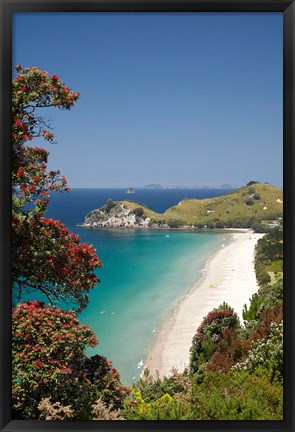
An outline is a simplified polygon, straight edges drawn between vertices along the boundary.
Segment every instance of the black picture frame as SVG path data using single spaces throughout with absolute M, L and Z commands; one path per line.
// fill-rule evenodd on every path
M 85 431 L 146 430 L 163 431 L 168 429 L 176 431 L 190 430 L 249 431 L 295 431 L 294 412 L 294 337 L 295 333 L 294 322 L 294 259 L 294 192 L 295 168 L 294 164 L 295 128 L 295 7 L 294 0 L 166 0 L 156 1 L 128 0 L 107 1 L 93 0 L 85 1 L 33 0 L 29 1 L 17 0 L 0 0 L 1 27 L 1 129 L 2 133 L 0 162 L 1 166 L 1 188 L 0 192 L 1 218 L 1 258 L 0 270 L 1 284 L 0 297 L 1 313 L 1 360 L 0 369 L 1 413 L 0 428 L 2 432 L 23 431 Z M 11 311 L 12 307 L 11 294 L 11 186 L 10 181 L 11 173 L 10 158 L 11 154 L 10 141 L 11 84 L 12 68 L 12 13 L 17 12 L 101 12 L 113 12 L 283 12 L 283 110 L 284 116 L 283 123 L 284 195 L 284 286 L 285 290 L 284 313 L 285 320 L 284 333 L 284 420 L 280 421 L 188 421 L 184 422 L 164 421 L 126 421 L 122 422 L 110 421 L 32 421 L 12 420 L 11 407 Z

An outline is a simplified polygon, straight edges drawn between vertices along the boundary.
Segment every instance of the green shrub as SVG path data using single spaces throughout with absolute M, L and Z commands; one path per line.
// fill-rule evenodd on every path
M 283 286 L 283 279 L 281 276 L 272 286 L 272 291 L 270 297 L 269 304 L 270 306 L 282 303 L 283 299 L 283 295 L 284 291 Z
M 103 205 L 104 210 L 108 213 L 110 213 L 110 211 L 116 207 L 117 203 L 112 200 L 113 199 L 108 199 L 108 200 L 104 206 Z
M 189 392 L 191 385 L 187 368 L 181 374 L 177 369 L 173 368 L 170 376 L 161 378 L 157 375 L 156 377 L 152 376 L 149 369 L 145 368 L 142 376 L 137 383 L 133 384 L 133 390 L 140 392 L 145 401 L 149 402 L 153 400 L 156 400 L 161 397 L 165 394 L 172 396 L 176 393 L 183 392 L 181 391 Z
M 258 221 L 257 221 L 253 223 L 251 227 L 252 228 L 254 232 L 259 233 L 268 233 L 269 231 L 269 229 L 267 225 L 263 224 Z
M 144 209 L 142 207 L 138 207 L 134 209 L 133 212 L 135 215 L 135 216 L 139 218 L 143 216 L 144 214 Z
M 245 200 L 245 204 L 248 206 L 252 206 L 254 203 L 253 199 L 249 198 Z
M 144 400 L 139 392 L 134 392 L 135 399 L 129 402 L 126 402 L 124 409 L 122 412 L 123 416 L 128 420 L 182 420 L 193 419 L 193 418 L 190 412 L 190 405 L 174 400 L 169 394 L 165 394 L 157 400 L 149 403 Z
M 174 219 L 171 219 L 167 220 L 167 225 L 171 228 L 178 228 L 184 225 L 183 221 Z
M 236 371 L 242 371 L 244 370 L 258 375 L 263 377 L 267 377 L 271 382 L 277 382 L 281 384 L 283 383 L 283 322 L 279 323 L 271 323 L 271 331 L 268 339 L 255 341 L 252 348 L 249 352 L 247 359 L 243 362 L 237 364 L 232 368 Z
M 271 282 L 271 278 L 269 274 L 264 270 L 260 270 L 257 274 L 257 279 L 260 286 L 263 286 L 269 284 Z
M 126 400 L 124 409 L 122 413 L 126 419 L 131 420 L 282 420 L 283 410 L 283 393 L 282 386 L 277 383 L 270 383 L 266 377 L 253 375 L 246 371 L 238 372 L 230 371 L 227 373 L 221 373 L 211 372 L 206 374 L 202 383 L 196 382 L 195 375 L 193 378 L 191 393 L 186 395 L 180 394 L 173 397 L 167 394 L 163 396 L 155 401 L 149 403 L 144 400 L 139 392 L 134 393 L 134 399 L 128 402 Z
M 258 183 L 257 181 L 249 181 L 246 186 L 251 186 Z
M 151 402 L 156 400 L 167 394 L 171 396 L 184 390 L 184 385 L 174 376 L 154 379 L 149 375 L 149 371 L 145 369 L 144 375 L 134 386 L 134 390 L 140 392 L 143 399 L 147 402 Z
M 283 231 L 282 227 L 278 226 L 273 228 L 272 227 L 269 231 L 269 234 L 267 238 L 268 240 L 276 242 L 282 242 L 283 240 Z
M 204 381 L 200 384 L 193 385 L 191 403 L 195 408 L 196 420 L 282 420 L 283 412 L 283 391 L 282 386 L 276 383 L 270 383 L 266 377 L 253 375 L 246 371 L 236 372 L 230 371 L 226 374 L 214 372 L 207 373 Z
M 254 293 L 250 299 L 250 303 L 249 310 L 246 304 L 244 306 L 242 314 L 243 316 L 244 321 L 257 321 L 261 312 L 262 309 L 266 302 L 266 300 L 265 296 L 259 295 L 258 293 Z
M 283 260 L 276 260 L 271 262 L 265 266 L 266 271 L 273 272 L 283 272 Z

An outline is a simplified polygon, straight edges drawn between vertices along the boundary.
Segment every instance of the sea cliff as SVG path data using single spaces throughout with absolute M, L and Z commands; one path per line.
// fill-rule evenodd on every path
M 144 214 L 144 211 L 140 206 L 132 210 L 122 203 L 109 200 L 105 205 L 88 213 L 85 218 L 84 222 L 82 226 L 86 228 L 134 228 L 140 228 L 144 229 L 159 228 L 159 224 L 154 222 Z

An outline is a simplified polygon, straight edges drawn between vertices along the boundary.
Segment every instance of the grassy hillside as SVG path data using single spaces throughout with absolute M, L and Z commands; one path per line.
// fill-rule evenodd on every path
M 253 217 L 258 220 L 271 219 L 282 215 L 283 207 L 283 191 L 267 183 L 257 183 L 250 186 L 243 187 L 231 193 L 219 197 L 199 200 L 186 198 L 176 205 L 166 210 L 163 214 L 155 212 L 143 206 L 145 215 L 154 220 L 164 220 L 168 221 L 175 220 L 180 221 L 184 224 L 192 225 L 214 223 L 221 221 L 225 223 L 231 221 L 248 219 Z M 122 201 L 122 203 L 132 210 L 141 205 L 130 201 Z

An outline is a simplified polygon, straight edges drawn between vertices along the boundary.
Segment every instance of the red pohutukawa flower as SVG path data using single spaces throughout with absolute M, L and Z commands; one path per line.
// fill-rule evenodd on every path
M 203 363 L 208 360 L 214 351 L 220 339 L 225 328 L 238 328 L 240 325 L 239 319 L 236 313 L 230 308 L 224 309 L 223 306 L 210 312 L 204 317 L 202 322 L 193 338 L 190 350 L 191 355 L 190 358 L 190 368 L 191 372 L 196 373 L 201 365 Z M 206 344 L 211 346 L 209 351 L 208 347 L 206 352 Z
M 100 395 L 106 404 L 112 404 L 118 408 L 122 406 L 123 400 L 130 390 L 121 384 L 119 374 L 112 367 L 111 363 L 104 357 L 97 355 L 91 358 L 86 357 L 85 348 L 97 345 L 98 341 L 94 332 L 87 325 L 81 324 L 73 311 L 65 311 L 47 306 L 43 302 L 34 301 L 19 304 L 13 311 L 13 329 L 12 333 L 13 357 L 13 371 L 12 376 L 14 413 L 16 418 L 39 419 L 37 405 L 44 396 L 51 396 L 52 399 L 73 407 L 77 419 L 87 420 L 87 403 L 90 408 Z
M 12 176 L 13 204 L 12 227 L 13 231 L 12 242 L 13 257 L 12 264 L 12 276 L 14 291 L 17 299 L 21 301 L 22 293 L 38 291 L 45 296 L 51 305 L 68 304 L 74 310 L 66 311 L 36 301 L 19 304 L 13 311 L 13 410 L 15 419 L 39 419 L 38 403 L 45 395 L 65 405 L 71 404 L 77 419 L 88 420 L 94 403 L 99 398 L 116 409 L 122 407 L 124 397 L 130 390 L 121 385 L 118 373 L 106 358 L 98 355 L 88 359 L 83 351 L 88 346 L 95 346 L 98 342 L 92 330 L 79 322 L 75 314 L 87 306 L 89 291 L 97 285 L 99 280 L 94 272 L 102 265 L 93 247 L 81 242 L 78 236 L 70 232 L 61 221 L 44 217 L 52 191 L 65 192 L 71 191 L 65 178 L 59 171 L 47 171 L 47 165 L 49 153 L 45 148 L 28 145 L 31 140 L 38 137 L 50 143 L 54 141 L 54 135 L 47 129 L 50 128 L 40 114 L 40 108 L 55 107 L 70 110 L 79 97 L 79 93 L 74 92 L 55 75 L 51 76 L 35 67 L 23 69 L 20 65 L 16 67 L 18 74 L 12 84 Z
M 43 127 L 47 123 L 37 112 L 39 108 L 50 107 L 57 107 L 60 109 L 71 109 L 81 94 L 73 91 L 60 80 L 58 76 L 54 75 L 49 77 L 47 72 L 41 70 L 35 67 L 29 68 L 24 68 L 17 64 L 16 69 L 18 73 L 12 84 L 12 123 L 13 171 L 17 170 L 19 164 L 22 160 L 22 153 L 25 143 L 35 137 L 41 136 L 49 142 L 53 142 L 54 134 Z
M 41 290 L 52 303 L 57 303 L 62 299 L 81 310 L 88 304 L 88 292 L 100 282 L 94 272 L 95 269 L 103 265 L 97 256 L 94 247 L 81 243 L 78 236 L 69 232 L 62 222 L 34 215 L 30 218 L 20 218 L 14 226 L 14 235 L 12 241 L 13 256 L 21 257 L 19 260 L 13 260 L 12 271 L 16 291 L 20 296 L 23 291 Z
M 64 176 L 60 175 L 60 171 L 47 171 L 47 160 L 49 154 L 47 150 L 37 147 L 29 147 L 24 150 L 22 156 L 22 165 L 12 177 L 14 189 L 13 200 L 13 208 L 15 212 L 20 212 L 26 207 L 29 202 L 32 207 L 32 203 L 35 203 L 31 210 L 38 214 L 44 214 L 50 201 L 42 199 L 44 195 L 49 195 L 51 191 L 64 192 L 69 192 L 70 189 Z
M 18 74 L 12 84 L 12 160 L 13 216 L 12 220 L 13 232 L 13 280 L 18 298 L 26 291 L 38 290 L 45 294 L 50 302 L 56 303 L 62 300 L 70 303 L 74 307 L 81 311 L 87 304 L 89 291 L 99 282 L 94 271 L 102 265 L 93 247 L 81 243 L 79 238 L 68 232 L 61 222 L 43 218 L 50 201 L 49 197 L 52 191 L 63 192 L 70 192 L 65 177 L 58 171 L 47 171 L 48 151 L 41 147 L 28 146 L 28 141 L 36 137 L 42 137 L 47 141 L 52 142 L 54 137 L 39 112 L 40 108 L 52 107 L 56 106 L 62 109 L 70 109 L 79 98 L 79 93 L 74 92 L 55 75 L 49 76 L 47 72 L 42 71 L 35 67 L 29 68 L 23 68 L 19 64 L 16 69 Z

